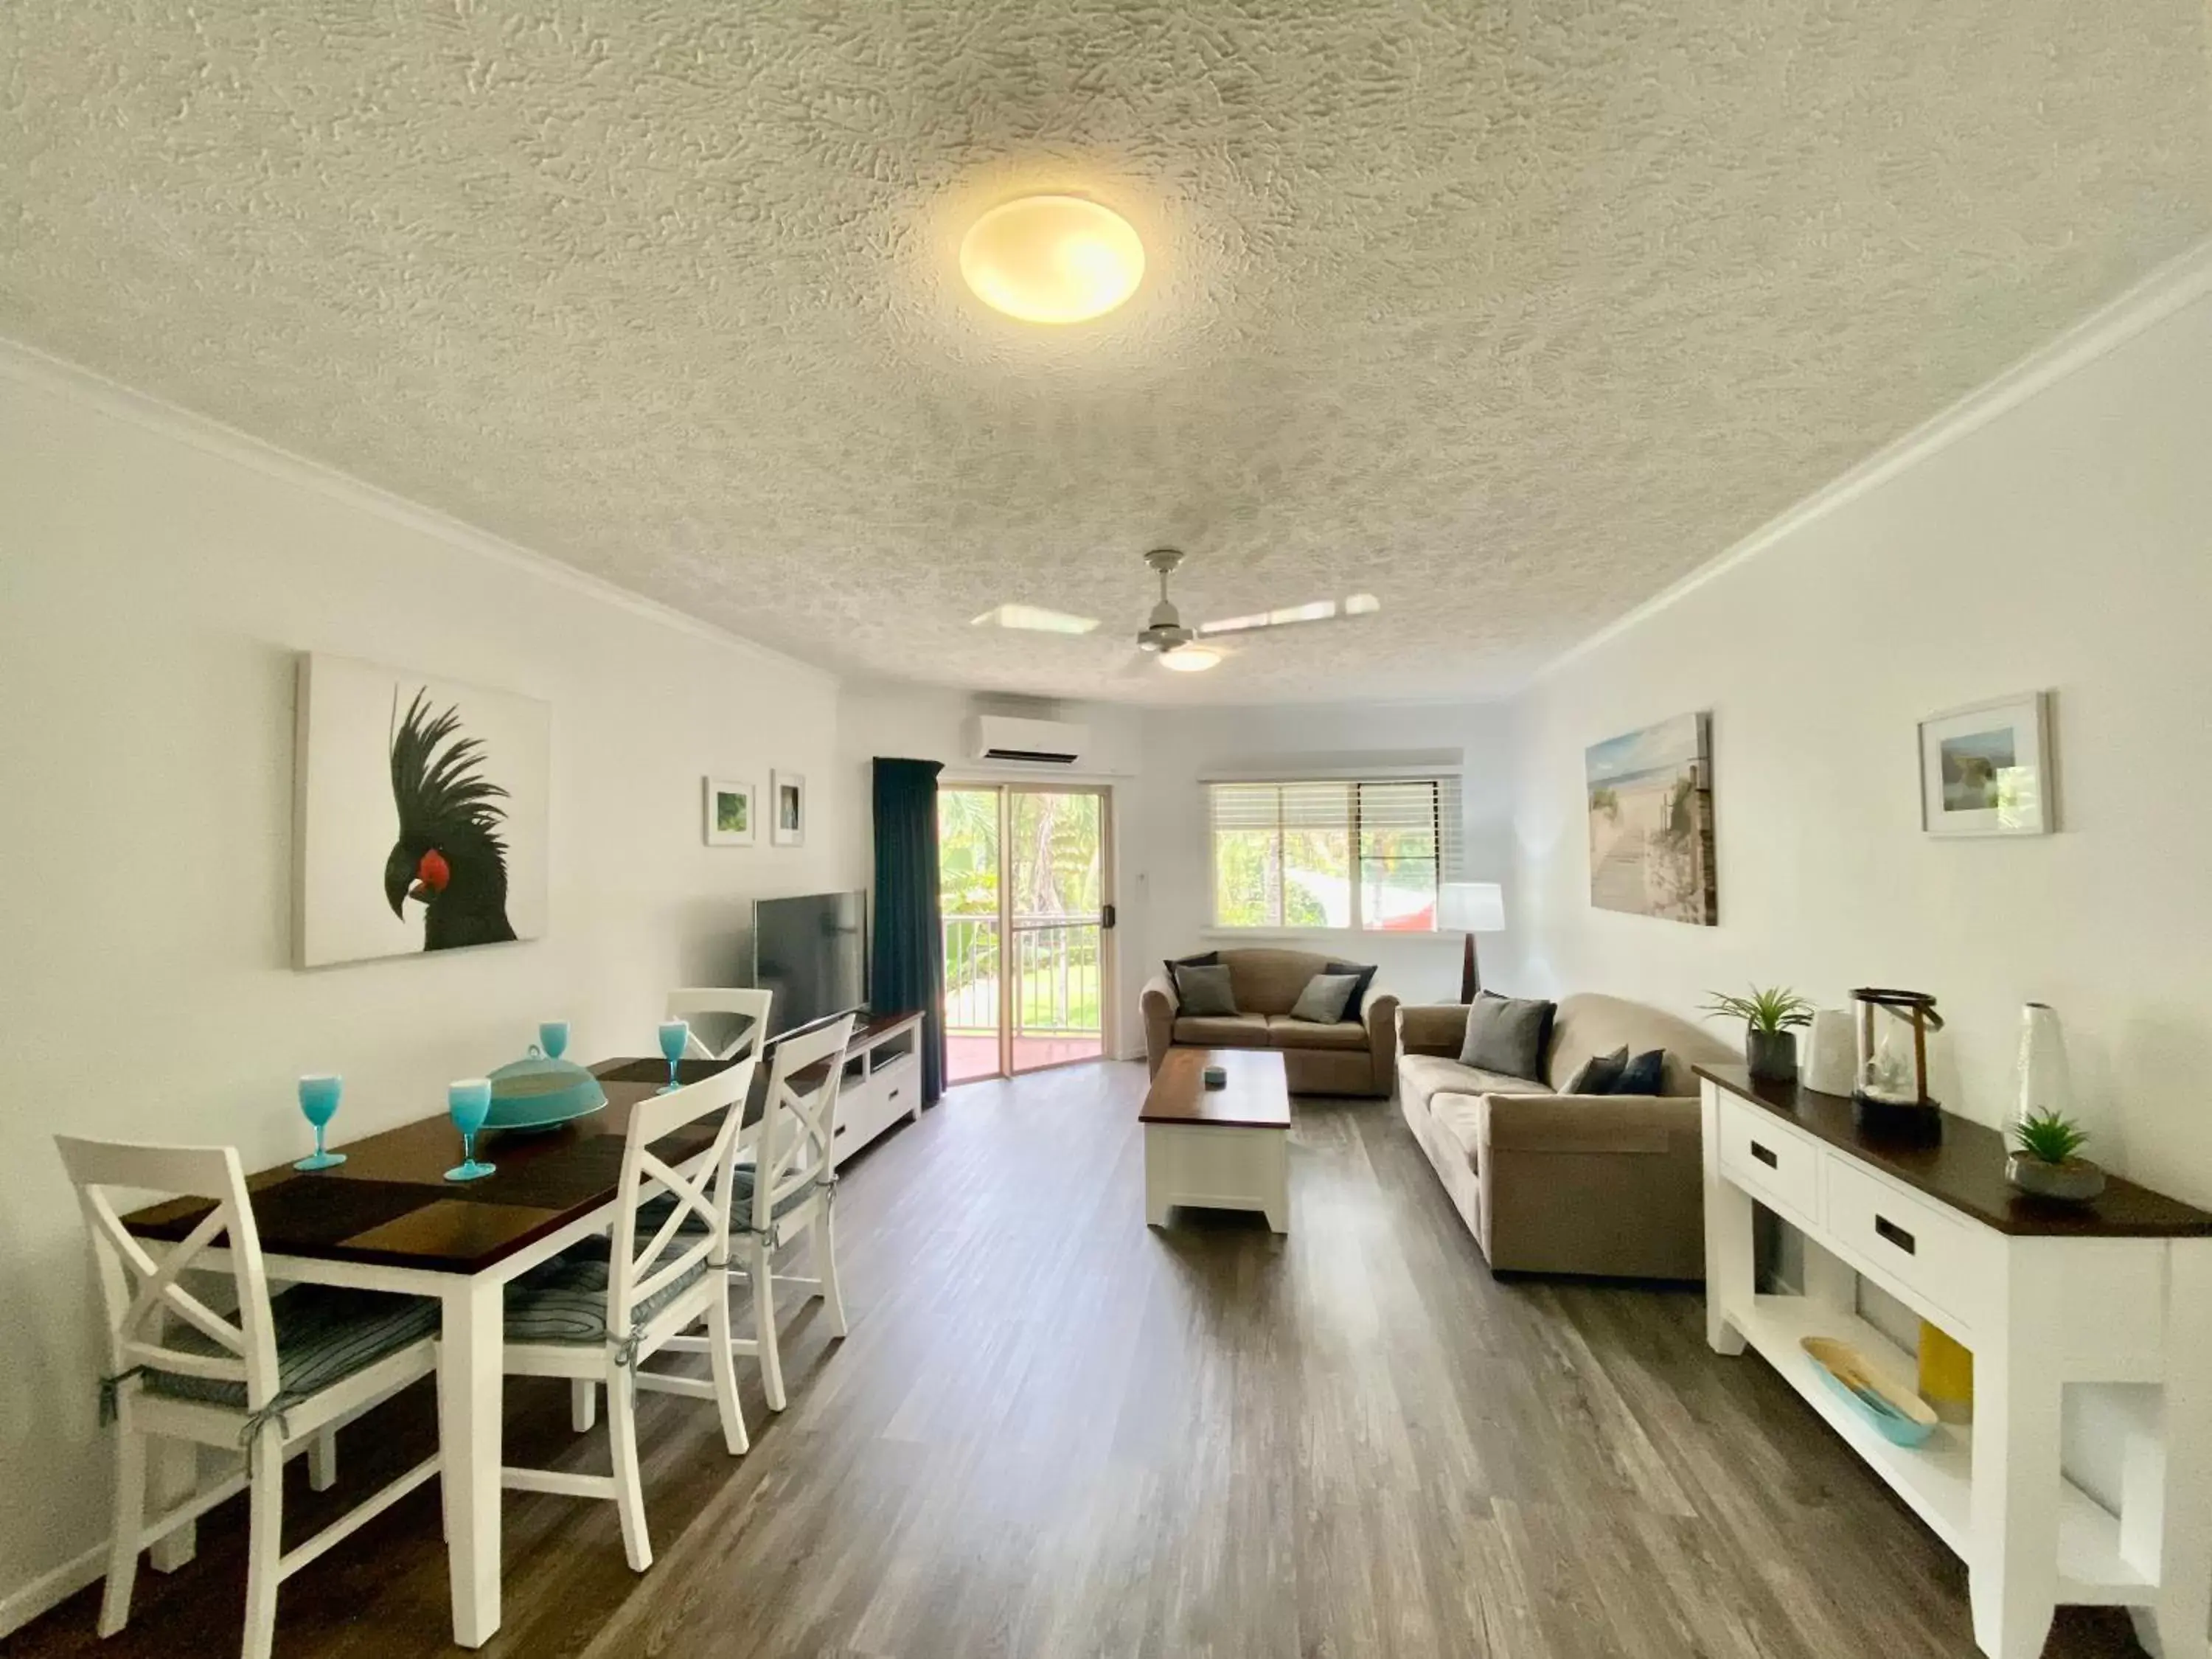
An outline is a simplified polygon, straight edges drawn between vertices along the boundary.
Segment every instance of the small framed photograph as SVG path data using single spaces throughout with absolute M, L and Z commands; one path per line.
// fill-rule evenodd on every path
M 751 782 L 709 778 L 704 780 L 704 840 L 708 846 L 751 846 L 757 843 L 757 790 Z
M 775 846 L 798 847 L 804 846 L 807 812 L 805 778 L 800 774 L 778 769 L 771 773 L 771 842 Z
M 1934 715 L 1919 725 L 1923 829 L 1930 835 L 1970 836 L 2043 835 L 2051 832 L 2055 823 L 2051 756 L 2048 694 L 2036 691 Z

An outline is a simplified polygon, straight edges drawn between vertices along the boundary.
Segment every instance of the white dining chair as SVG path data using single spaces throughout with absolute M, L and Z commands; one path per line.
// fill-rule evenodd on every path
M 729 1016 L 743 1021 L 729 1041 L 719 1047 L 707 1041 L 695 1025 L 687 1035 L 686 1058 L 728 1060 L 747 1056 L 758 1058 L 768 1029 L 774 992 L 767 988 L 697 987 L 676 988 L 668 993 L 665 1018 L 690 1021 L 699 1015 Z M 588 1432 L 596 1423 L 598 1382 L 594 1378 L 575 1378 L 571 1384 L 572 1428 L 578 1433 Z M 750 1153 L 740 1152 L 740 1158 L 750 1158 Z
M 781 1040 L 775 1049 L 765 1108 L 754 1143 L 754 1162 L 733 1172 L 729 1278 L 733 1290 L 741 1274 L 752 1292 L 754 1336 L 729 1342 L 734 1352 L 758 1359 L 769 1407 L 780 1413 L 787 1404 L 780 1354 L 776 1298 L 779 1289 L 822 1299 L 832 1336 L 842 1339 L 848 1329 L 835 1254 L 833 1146 L 837 1100 L 854 1020 L 848 1015 L 821 1029 Z M 804 1231 L 812 1276 L 777 1275 L 773 1269 L 776 1255 Z M 717 1339 L 685 1336 L 672 1346 L 682 1352 L 713 1351 Z M 801 1078 L 818 1066 L 820 1078 Z
M 679 988 L 668 993 L 665 1018 L 694 1022 L 698 1015 L 737 1017 L 745 1021 L 727 1042 L 718 1047 L 706 1040 L 694 1024 L 686 1048 L 691 1058 L 732 1060 L 746 1055 L 759 1056 L 765 1038 L 773 994 L 770 989 L 739 988 Z
M 271 1650 L 278 1584 L 441 1471 L 441 1457 L 430 1455 L 290 1552 L 282 1549 L 283 1463 L 297 1450 L 313 1449 L 313 1483 L 320 1488 L 334 1479 L 334 1428 L 435 1370 L 436 1303 L 424 1298 L 304 1285 L 270 1297 L 240 1158 L 234 1148 L 138 1145 L 56 1137 L 90 1232 L 106 1313 L 110 1368 L 101 1384 L 102 1417 L 112 1417 L 116 1431 L 112 1531 L 98 1631 L 103 1638 L 121 1631 L 128 1620 L 139 1553 L 242 1488 L 250 1490 L 244 1659 L 266 1659 Z M 245 1468 L 149 1521 L 145 1515 L 149 1439 L 243 1450 Z M 119 1191 L 210 1200 L 215 1206 L 174 1245 L 145 1239 L 126 1230 L 111 1194 Z M 217 1313 L 184 1284 L 185 1272 L 225 1273 L 236 1303 L 234 1314 Z M 227 1247 L 227 1265 L 207 1255 Z
M 611 1234 L 555 1258 L 513 1281 L 506 1295 L 504 1365 L 507 1374 L 566 1378 L 580 1391 L 605 1387 L 613 1473 L 605 1476 L 510 1466 L 502 1468 L 502 1485 L 512 1489 L 615 1501 L 629 1565 L 641 1573 L 652 1565 L 636 1443 L 635 1395 L 641 1389 L 711 1399 L 717 1404 L 727 1452 L 738 1456 L 750 1446 L 737 1391 L 725 1281 L 734 1153 L 756 1061 L 750 1056 L 710 1077 L 637 1103 L 629 1114 Z M 721 1341 L 709 1380 L 647 1371 L 642 1363 L 702 1318 Z M 653 1144 L 683 1127 L 727 1108 L 708 1150 L 687 1176 L 652 1152 Z

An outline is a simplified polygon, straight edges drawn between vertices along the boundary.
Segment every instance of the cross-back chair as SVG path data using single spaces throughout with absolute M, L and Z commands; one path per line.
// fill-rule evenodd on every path
M 849 1015 L 817 1030 L 781 1040 L 776 1046 L 752 1164 L 735 1171 L 729 1275 L 732 1289 L 741 1273 L 752 1291 L 754 1337 L 728 1341 L 733 1352 L 758 1358 L 769 1407 L 780 1413 L 787 1403 L 780 1353 L 775 1298 L 778 1288 L 822 1300 L 832 1334 L 842 1339 L 848 1330 L 835 1255 L 832 1157 L 837 1103 L 854 1019 Z M 777 1276 L 774 1271 L 775 1256 L 804 1231 L 812 1276 Z M 680 1351 L 714 1351 L 718 1340 L 711 1332 L 707 1338 L 684 1337 L 675 1345 Z
M 580 1430 L 590 1427 L 599 1385 L 606 1389 L 613 1473 L 604 1476 L 509 1466 L 501 1470 L 507 1488 L 615 1501 L 629 1565 L 641 1573 L 652 1564 L 637 1451 L 635 1396 L 640 1389 L 714 1400 L 728 1452 L 738 1456 L 749 1448 L 728 1338 L 729 1319 L 725 1283 L 734 1158 L 756 1060 L 750 1055 L 707 1079 L 641 1101 L 630 1109 L 611 1233 L 520 1276 L 506 1293 L 506 1373 L 568 1378 Z M 722 1341 L 709 1380 L 647 1371 L 641 1363 L 703 1318 Z M 653 1142 L 718 1110 L 726 1112 L 708 1152 L 684 1172 L 653 1152 Z
M 746 1055 L 759 1056 L 767 1032 L 772 991 L 765 988 L 680 988 L 668 993 L 665 1018 L 692 1020 L 699 1014 L 736 1016 L 745 1021 L 728 1043 L 717 1047 L 706 1041 L 694 1025 L 687 1042 L 687 1053 L 693 1058 L 730 1060 Z
M 243 1656 L 265 1659 L 271 1649 L 278 1584 L 441 1471 L 434 1454 L 290 1552 L 282 1550 L 283 1463 L 297 1450 L 314 1448 L 313 1484 L 323 1488 L 335 1480 L 335 1427 L 434 1370 L 437 1304 L 425 1298 L 307 1285 L 270 1297 L 240 1161 L 234 1148 L 138 1145 L 56 1137 L 90 1233 L 106 1314 L 109 1370 L 101 1383 L 102 1418 L 112 1417 L 116 1436 L 113 1517 L 99 1633 L 112 1636 L 127 1624 L 139 1555 L 243 1487 L 251 1492 Z M 245 1468 L 149 1521 L 146 1516 L 149 1442 L 157 1437 L 187 1449 L 206 1444 L 244 1452 Z M 131 1233 L 112 1196 L 118 1190 L 207 1200 L 213 1206 L 182 1241 L 170 1244 Z M 235 1311 L 220 1312 L 185 1285 L 185 1273 L 221 1273 L 228 1278 Z

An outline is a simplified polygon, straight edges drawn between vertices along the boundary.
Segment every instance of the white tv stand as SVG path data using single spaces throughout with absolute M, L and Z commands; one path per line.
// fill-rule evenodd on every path
M 846 1056 L 844 1077 L 838 1097 L 832 1143 L 833 1169 L 903 1117 L 919 1122 L 922 1107 L 920 1048 L 923 1015 L 918 1011 L 896 1011 L 866 1016 L 855 1028 Z
M 2163 1659 L 2207 1659 L 2212 1603 L 2212 1215 L 2116 1178 L 2092 1206 L 2052 1206 L 2016 1196 L 2003 1181 L 2003 1139 L 1993 1129 L 1946 1114 L 1940 1146 L 1909 1147 L 1860 1134 L 1847 1099 L 1750 1081 L 1740 1069 L 1702 1067 L 1708 1343 L 1723 1354 L 1754 1348 L 1967 1565 L 1975 1641 L 1991 1659 L 2037 1659 L 2059 1603 L 2128 1606 L 2144 1645 Z M 1973 1421 L 1911 1449 L 1888 1442 L 1831 1387 L 1799 1343 L 1808 1334 L 1839 1337 L 1909 1389 L 1917 1361 L 1856 1314 L 1859 1279 L 1876 1285 L 1973 1351 Z M 2147 1383 L 2162 1389 L 2161 1432 L 2135 1437 L 2125 1449 L 2120 1512 L 2112 1514 L 2061 1473 L 2061 1394 L 2069 1383 Z M 1806 1244 L 1803 1295 L 1760 1295 L 1753 1279 L 1754 1203 L 1799 1231 Z

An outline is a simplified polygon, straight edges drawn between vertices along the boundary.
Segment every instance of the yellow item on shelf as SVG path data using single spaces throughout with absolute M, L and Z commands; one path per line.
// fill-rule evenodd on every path
M 1972 1353 L 1938 1327 L 1923 1320 L 1920 1326 L 1918 1349 L 1918 1391 L 1944 1421 L 1964 1422 L 1972 1419 L 1973 1391 Z

